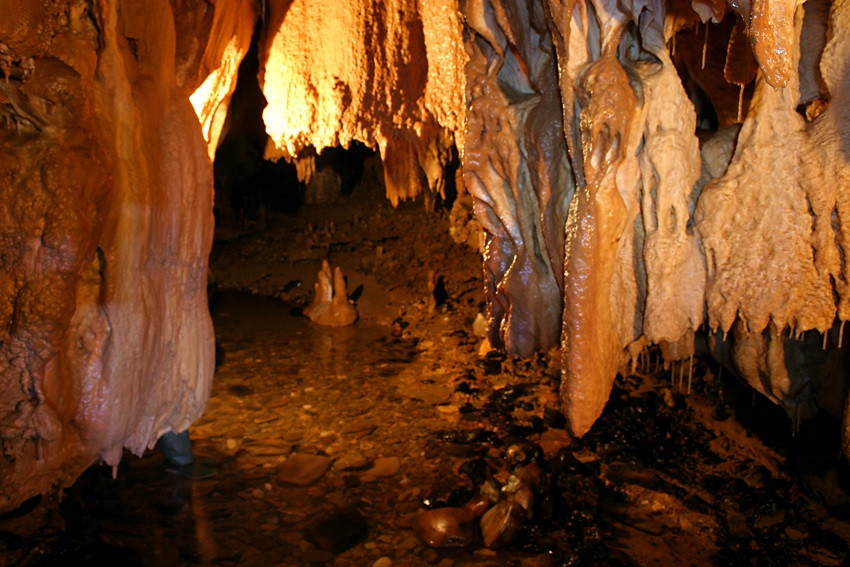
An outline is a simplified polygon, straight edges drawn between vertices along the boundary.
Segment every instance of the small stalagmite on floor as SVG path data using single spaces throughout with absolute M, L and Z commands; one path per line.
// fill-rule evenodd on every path
M 313 302 L 304 310 L 304 314 L 317 324 L 325 326 L 345 326 L 352 325 L 358 318 L 358 313 L 356 308 L 348 298 L 345 279 L 339 266 L 332 272 L 327 260 L 324 260 L 317 277 Z

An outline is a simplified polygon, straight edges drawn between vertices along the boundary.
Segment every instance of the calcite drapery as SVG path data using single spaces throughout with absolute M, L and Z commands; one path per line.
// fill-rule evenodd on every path
M 175 69 L 177 83 L 188 93 L 202 126 L 204 137 L 207 142 L 210 159 L 214 158 L 224 128 L 231 95 L 235 89 L 238 67 L 248 50 L 261 6 L 256 1 L 234 2 L 227 0 L 216 0 L 201 2 L 194 0 L 172 0 L 177 39 Z
M 466 20 L 476 34 L 466 43 L 469 56 L 467 86 L 468 108 L 466 142 L 463 153 L 464 185 L 474 199 L 474 212 L 487 234 L 484 262 L 491 344 L 505 346 L 510 353 L 528 356 L 537 348 L 550 348 L 558 343 L 563 279 L 563 229 L 568 204 L 574 190 L 564 140 L 553 47 L 548 37 L 545 15 L 537 2 L 522 2 L 515 4 L 508 20 L 507 4 L 469 1 L 466 7 Z
M 273 0 L 269 2 L 268 30 L 260 49 L 260 82 L 269 104 L 263 115 L 272 144 L 266 156 L 296 158 L 311 145 L 318 153 L 325 147 L 340 145 L 347 147 L 355 139 L 381 151 L 388 197 L 393 203 L 416 196 L 421 189 L 420 176 L 425 176 L 431 194 L 443 193 L 443 166 L 450 158 L 450 148 L 454 140 L 461 141 L 463 133 L 464 54 L 461 50 L 461 28 L 455 4 L 451 1 L 400 0 L 343 2 L 336 0 Z
M 183 430 L 204 410 L 213 372 L 213 337 L 206 301 L 206 268 L 212 233 L 212 178 L 205 142 L 187 95 L 177 84 L 175 68 L 175 29 L 171 5 L 166 0 L 103 2 L 0 2 L 0 11 L 8 16 L 0 22 L 0 106 L 4 126 L 0 133 L 0 330 L 0 437 L 2 441 L 0 509 L 7 509 L 29 496 L 71 483 L 81 471 L 99 457 L 116 466 L 125 447 L 139 454 L 167 430 Z
M 562 355 L 564 360 L 563 401 L 574 433 L 584 433 L 601 411 L 628 344 L 661 343 L 667 356 L 678 358 L 694 353 L 694 333 L 704 321 L 704 301 L 708 300 L 708 325 L 728 330 L 738 320 L 732 364 L 760 390 L 793 412 L 797 404 L 810 402 L 818 388 L 806 366 L 767 353 L 788 353 L 789 360 L 811 360 L 812 368 L 823 367 L 805 344 L 774 339 L 770 350 L 742 346 L 761 342 L 765 328 L 828 331 L 837 312 L 831 294 L 837 293 L 839 319 L 846 285 L 840 229 L 840 198 L 822 182 L 824 169 L 842 167 L 846 160 L 836 159 L 829 167 L 809 152 L 813 142 L 838 147 L 819 133 L 830 120 L 820 118 L 808 127 L 794 108 L 819 94 L 810 84 L 806 97 L 798 93 L 798 67 L 810 83 L 819 76 L 809 68 L 819 57 L 816 47 L 797 65 L 801 13 L 794 2 L 754 3 L 736 17 L 744 24 L 760 70 L 759 84 L 730 170 L 722 164 L 701 199 L 700 161 L 693 108 L 678 78 L 666 44 L 680 27 L 681 8 L 669 16 L 661 2 L 549 2 L 547 15 L 558 66 L 565 133 L 573 175 L 578 184 L 566 228 Z M 466 174 L 479 170 L 481 162 L 508 163 L 482 179 L 481 200 L 524 185 L 510 174 L 522 161 L 511 157 L 510 144 L 484 144 L 474 136 L 476 91 L 472 90 L 465 167 Z M 496 2 L 468 3 L 485 11 L 466 20 L 479 39 L 468 41 L 472 54 L 481 38 L 495 43 L 491 56 L 509 60 L 511 25 L 499 19 L 504 9 Z M 720 67 L 740 91 L 756 75 L 740 49 L 740 28 L 734 26 Z M 602 160 L 616 140 L 615 116 L 623 123 L 633 120 L 641 138 L 627 156 L 637 155 L 639 168 Z M 494 219 L 483 209 L 478 214 L 494 243 L 503 226 L 509 229 L 539 217 L 534 207 L 498 208 Z M 541 295 L 534 277 L 525 276 L 530 285 L 494 289 L 492 304 L 517 306 L 516 317 L 531 321 L 521 297 Z M 605 60 L 630 81 L 609 79 L 608 87 L 581 97 L 589 73 Z M 594 161 L 619 196 L 600 207 L 589 196 L 605 184 L 593 179 Z M 723 20 L 725 4 L 693 5 L 703 20 Z M 481 83 L 493 67 L 476 66 L 474 55 L 468 67 L 468 84 Z M 721 109 L 726 125 L 747 109 L 748 99 Z M 494 268 L 507 273 L 514 250 L 507 248 L 488 258 L 503 258 Z M 812 8 L 805 30 L 826 29 L 812 20 L 826 11 Z M 635 103 L 616 95 L 618 83 L 635 92 Z M 531 330 L 517 326 L 514 331 L 532 342 L 538 340 Z M 524 339 L 510 337 L 508 348 L 517 354 Z M 755 352 L 776 362 L 755 364 Z M 784 129 L 765 117 L 772 113 L 781 118 Z M 636 26 L 619 39 L 628 21 Z M 522 131 L 522 117 L 510 132 Z M 758 163 L 774 164 L 765 172 Z M 774 196 L 777 186 L 789 188 Z M 474 178 L 466 184 L 474 190 Z

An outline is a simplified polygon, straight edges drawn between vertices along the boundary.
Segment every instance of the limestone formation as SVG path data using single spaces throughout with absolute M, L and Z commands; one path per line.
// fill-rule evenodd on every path
M 266 34 L 261 45 L 261 85 L 269 104 L 263 113 L 267 131 L 273 143 L 267 152 L 268 157 L 294 159 L 308 151 L 339 145 L 347 147 L 356 140 L 381 151 L 388 197 L 393 203 L 416 196 L 421 191 L 420 176 L 425 176 L 429 193 L 440 194 L 444 191 L 443 164 L 450 159 L 449 148 L 463 137 L 464 54 L 461 50 L 461 26 L 456 4 L 450 0 L 357 0 L 353 2 L 334 0 L 270 0 Z
M 325 326 L 345 326 L 352 325 L 358 319 L 358 313 L 356 308 L 348 298 L 345 279 L 339 266 L 335 267 L 332 273 L 328 260 L 324 260 L 317 277 L 317 281 L 314 287 L 315 291 L 312 303 L 304 309 L 304 314 L 317 324 Z
M 205 408 L 213 372 L 213 337 L 206 299 L 207 260 L 212 238 L 212 174 L 206 145 L 185 88 L 178 85 L 178 74 L 187 88 L 201 75 L 196 62 L 175 68 L 178 57 L 174 13 L 168 1 L 108 1 L 55 3 L 0 1 L 0 124 L 0 392 L 0 438 L 2 442 L 0 509 L 11 508 L 27 497 L 72 483 L 84 468 L 99 460 L 116 467 L 125 448 L 139 455 L 165 431 L 185 429 Z

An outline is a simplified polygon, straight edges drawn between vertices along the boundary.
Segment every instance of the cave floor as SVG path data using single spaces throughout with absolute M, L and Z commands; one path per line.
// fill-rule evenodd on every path
M 0 520 L 0 565 L 320 565 L 842 565 L 850 555 L 850 498 L 844 488 L 848 469 L 838 461 L 837 424 L 824 417 L 804 425 L 793 438 L 787 418 L 703 361 L 694 360 L 691 393 L 687 394 L 687 364 L 663 370 L 650 352 L 633 375 L 618 380 L 604 416 L 581 441 L 568 437 L 557 403 L 558 375 L 553 357 L 542 354 L 526 362 L 479 354 L 481 342 L 471 325 L 483 302 L 477 256 L 447 237 L 448 214 L 424 215 L 420 203 L 394 210 L 377 200 L 336 208 L 332 221 L 319 206 L 248 229 L 221 231 L 211 260 L 219 290 L 212 303 L 217 340 L 217 371 L 207 412 L 190 430 L 197 461 L 218 469 L 210 479 L 192 480 L 167 472 L 156 449 L 139 458 L 127 454 L 114 480 L 108 467 L 94 466 L 61 495 L 35 500 Z M 322 257 L 343 268 L 362 319 L 348 328 L 322 328 L 301 316 Z M 467 521 L 471 516 L 456 509 L 482 493 L 531 506 L 533 513 L 491 513 L 485 532 L 490 537 L 503 524 L 515 532 L 511 541 L 494 550 L 484 546 L 479 519 L 469 522 L 471 529 L 433 524 L 426 508 L 449 507 L 443 518 Z M 420 535 L 439 537 L 459 548 L 427 546 Z M 430 270 L 440 282 L 435 299 L 428 286 Z

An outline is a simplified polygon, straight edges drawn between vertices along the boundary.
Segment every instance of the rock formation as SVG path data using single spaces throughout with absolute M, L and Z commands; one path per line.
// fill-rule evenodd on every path
M 303 179 L 310 177 L 322 148 L 359 141 L 381 153 L 388 196 L 394 204 L 425 191 L 429 205 L 445 190 L 444 167 L 458 147 L 467 197 L 485 234 L 483 269 L 491 343 L 518 357 L 560 345 L 563 365 L 562 398 L 573 434 L 584 434 L 602 411 L 618 370 L 645 345 L 659 344 L 668 360 L 692 356 L 703 328 L 714 356 L 795 417 L 820 406 L 840 413 L 844 394 L 843 324 L 850 316 L 848 242 L 846 67 L 850 57 L 850 11 L 847 0 L 721 2 L 717 1 L 506 0 L 269 0 L 255 3 L 232 0 L 98 0 L 57 3 L 0 0 L 0 114 L 0 270 L 0 440 L 2 444 L 0 509 L 69 481 L 98 457 L 115 466 L 124 447 L 139 453 L 167 429 L 182 430 L 203 410 L 212 374 L 212 335 L 203 292 L 212 225 L 211 166 L 238 66 L 260 15 L 259 80 L 266 98 L 267 157 L 294 160 Z M 324 267 L 318 296 L 351 306 L 335 287 Z
M 6 509 L 35 494 L 68 484 L 97 459 L 116 467 L 125 447 L 139 455 L 167 430 L 183 430 L 203 412 L 211 384 L 214 357 L 212 329 L 206 301 L 207 260 L 212 238 L 212 171 L 204 139 L 188 93 L 204 78 L 203 66 L 213 64 L 203 53 L 220 53 L 226 45 L 204 45 L 211 38 L 198 29 L 193 53 L 177 52 L 175 17 L 188 2 L 146 1 L 44 2 L 0 1 L 0 113 L 0 330 L 0 438 L 2 442 L 0 509 Z M 204 25 L 229 41 L 209 4 Z M 235 43 L 247 45 L 249 38 L 238 37 Z M 247 12 L 249 29 L 256 16 Z
M 260 81 L 268 103 L 263 115 L 272 144 L 267 153 L 268 157 L 296 159 L 310 146 L 318 152 L 329 146 L 348 146 L 354 139 L 379 149 L 383 161 L 387 195 L 393 203 L 416 196 L 421 190 L 420 176 L 427 178 L 427 192 L 438 195 L 444 191 L 443 166 L 452 144 L 463 136 L 464 83 L 461 26 L 456 3 L 449 0 L 356 0 L 352 2 L 321 0 L 270 0 L 266 33 L 260 47 L 261 68 Z
M 318 274 L 312 303 L 304 309 L 304 314 L 317 324 L 325 326 L 346 326 L 354 324 L 359 316 L 357 310 L 348 298 L 345 279 L 339 266 L 335 267 L 332 273 L 328 260 L 324 260 Z

